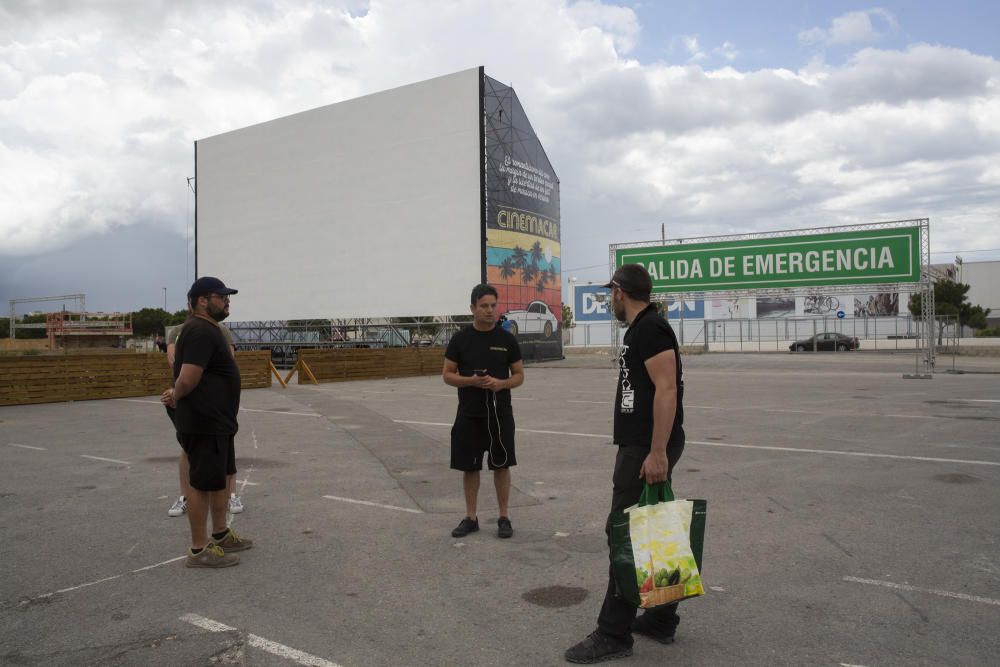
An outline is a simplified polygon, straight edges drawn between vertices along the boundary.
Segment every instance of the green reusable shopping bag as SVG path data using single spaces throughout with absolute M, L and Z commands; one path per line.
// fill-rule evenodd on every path
M 707 504 L 705 500 L 675 500 L 669 482 L 660 484 L 646 485 L 638 503 L 622 511 L 613 512 L 609 518 L 612 568 L 618 591 L 622 598 L 639 608 L 652 608 L 704 594 L 701 576 L 702 560 Z

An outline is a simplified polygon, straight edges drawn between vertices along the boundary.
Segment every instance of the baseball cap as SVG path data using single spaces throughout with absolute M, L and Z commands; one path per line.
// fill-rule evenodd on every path
M 210 294 L 229 295 L 238 293 L 238 290 L 229 288 L 218 278 L 209 276 L 204 276 L 197 279 L 192 285 L 187 295 L 189 300 Z
M 617 287 L 634 299 L 642 301 L 648 301 L 651 295 L 652 287 L 652 281 L 646 269 L 641 264 L 626 264 L 616 270 L 610 282 L 603 286 L 607 288 Z

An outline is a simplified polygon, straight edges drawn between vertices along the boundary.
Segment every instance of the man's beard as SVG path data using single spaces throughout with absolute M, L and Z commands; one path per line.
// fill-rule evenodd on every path
M 619 322 L 623 323 L 627 323 L 626 312 L 623 304 L 616 302 L 612 302 L 612 311 L 615 317 Z
M 228 317 L 225 308 L 221 308 L 217 310 L 211 309 L 208 310 L 208 314 L 215 322 L 221 322 Z

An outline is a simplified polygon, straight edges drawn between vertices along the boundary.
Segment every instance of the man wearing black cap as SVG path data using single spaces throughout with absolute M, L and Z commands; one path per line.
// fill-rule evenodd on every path
M 671 472 L 683 450 L 685 439 L 683 428 L 683 380 L 678 341 L 671 327 L 650 303 L 652 283 L 649 273 L 639 264 L 629 264 L 619 268 L 606 286 L 611 289 L 611 308 L 618 320 L 629 324 L 619 355 L 619 374 L 614 411 L 614 443 L 619 446 L 613 476 L 612 513 L 637 504 L 645 484 L 655 484 L 671 479 Z M 566 651 L 565 658 L 570 662 L 588 664 L 632 655 L 633 632 L 647 636 L 663 644 L 672 643 L 679 620 L 675 604 L 648 610 L 636 619 L 637 609 L 619 596 L 609 567 L 609 583 L 596 630 L 584 640 Z M 610 537 L 610 522 L 606 529 Z
M 188 567 L 226 567 L 238 564 L 240 558 L 232 553 L 251 548 L 253 541 L 239 536 L 227 526 L 226 513 L 228 502 L 226 476 L 236 473 L 234 439 L 238 429 L 237 416 L 239 408 L 241 382 L 239 369 L 218 324 L 229 315 L 230 295 L 238 293 L 217 278 L 205 276 L 195 281 L 187 295 L 192 313 L 177 344 L 173 369 L 174 387 L 164 392 L 161 399 L 164 404 L 176 408 L 175 421 L 178 439 L 189 460 L 191 494 L 187 501 L 192 543 L 186 561 Z M 211 514 L 212 532 L 210 537 L 205 524 Z

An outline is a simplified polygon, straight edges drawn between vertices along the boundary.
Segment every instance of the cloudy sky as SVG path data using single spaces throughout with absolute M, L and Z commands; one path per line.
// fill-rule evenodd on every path
M 1000 4 L 981 1 L 859 3 L 812 0 L 669 2 L 390 0 L 382 1 L 4 0 L 0 5 L 0 304 L 14 298 L 86 292 L 88 310 L 125 310 L 158 305 L 179 309 L 194 269 L 191 249 L 193 141 L 253 123 L 479 65 L 495 78 L 514 86 L 561 179 L 564 280 L 605 278 L 609 243 L 658 239 L 662 223 L 671 238 L 929 217 L 934 261 L 950 261 L 958 251 L 966 261 L 1000 259 Z

